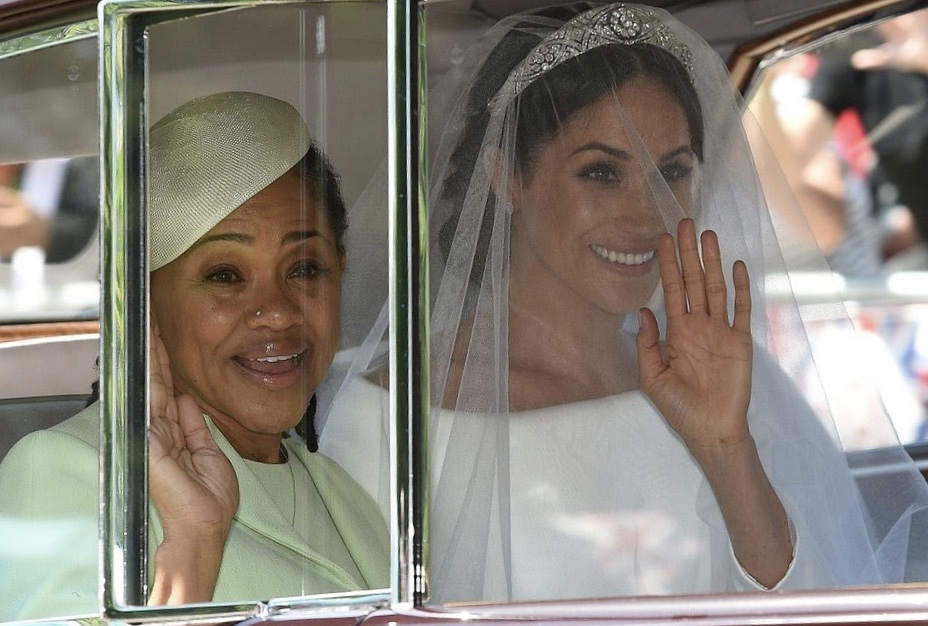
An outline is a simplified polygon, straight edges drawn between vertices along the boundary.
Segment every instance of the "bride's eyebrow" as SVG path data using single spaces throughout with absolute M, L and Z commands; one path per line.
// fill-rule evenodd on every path
M 631 154 L 624 150 L 599 142 L 590 142 L 579 147 L 572 152 L 570 156 L 574 156 L 589 151 L 599 151 L 621 160 L 629 160 L 632 158 Z
M 590 151 L 598 151 L 621 160 L 631 160 L 632 156 L 629 152 L 600 142 L 590 142 L 579 147 L 572 152 L 570 156 L 575 156 Z M 682 145 L 666 153 L 660 159 L 661 162 L 669 161 L 678 156 L 694 156 L 691 145 Z
M 681 146 L 667 153 L 661 157 L 661 161 L 666 161 L 671 160 L 676 157 L 681 155 L 685 156 L 694 157 L 695 155 L 691 146 L 689 145 L 681 145 Z

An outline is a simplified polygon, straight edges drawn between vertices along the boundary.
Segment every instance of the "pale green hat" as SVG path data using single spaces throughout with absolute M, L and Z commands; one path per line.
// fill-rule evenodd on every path
M 214 94 L 188 101 L 155 123 L 150 130 L 149 191 L 149 224 L 150 270 L 154 271 L 176 259 L 208 231 L 246 201 L 296 165 L 310 148 L 311 138 L 305 123 L 296 109 L 288 103 L 262 94 L 245 92 L 226 92 Z

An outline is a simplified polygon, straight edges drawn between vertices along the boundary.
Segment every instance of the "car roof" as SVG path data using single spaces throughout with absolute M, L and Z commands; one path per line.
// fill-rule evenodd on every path
M 721 50 L 730 49 L 808 16 L 856 3 L 836 0 L 643 0 L 643 4 L 665 8 L 681 16 L 693 28 Z M 72 20 L 76 17 L 87 18 L 95 15 L 97 2 L 93 0 L 0 0 L 0 33 L 5 34 Z M 493 21 L 520 11 L 552 4 L 559 4 L 558 0 L 432 0 L 426 6 L 440 9 L 443 5 L 451 7 L 460 14 L 463 22 L 465 13 L 475 18 Z
M 865 4 L 859 1 L 825 0 L 640 0 L 639 3 L 667 9 L 702 36 L 727 60 L 737 48 L 794 24 L 824 13 L 830 13 L 846 7 Z M 447 4 L 466 5 L 469 15 L 481 17 L 490 22 L 521 11 L 569 1 L 565 0 L 466 0 L 459 2 L 452 0 Z M 443 3 L 439 1 L 433 5 L 439 8 Z M 430 29 L 430 43 L 434 36 Z

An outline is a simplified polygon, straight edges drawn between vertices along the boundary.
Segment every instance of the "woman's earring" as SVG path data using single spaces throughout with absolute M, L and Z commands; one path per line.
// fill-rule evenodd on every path
M 511 216 L 515 211 L 515 207 L 511 200 L 508 200 L 503 203 L 503 207 L 506 214 Z

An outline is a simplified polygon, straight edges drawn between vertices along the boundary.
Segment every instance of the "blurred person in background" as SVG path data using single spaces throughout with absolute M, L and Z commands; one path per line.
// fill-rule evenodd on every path
M 923 176 L 928 169 L 928 8 L 884 21 L 875 28 L 876 39 L 864 33 L 863 46 L 855 51 L 811 57 L 804 55 L 772 72 L 751 104 L 802 207 L 819 247 L 841 263 L 832 269 L 854 275 L 865 269 L 860 260 L 838 250 L 843 241 L 853 242 L 852 252 L 865 257 L 869 250 L 858 241 L 868 221 L 878 220 L 883 227 L 880 251 L 888 269 L 928 269 L 928 253 L 924 242 L 928 236 L 928 183 Z M 807 81 L 804 94 L 790 102 L 788 114 L 771 115 L 774 82 L 781 83 L 784 72 L 796 71 L 797 63 L 806 65 L 798 74 Z M 854 206 L 865 201 L 869 194 L 871 204 L 870 217 Z M 861 42 L 860 36 L 854 36 L 849 41 Z M 868 194 L 859 186 L 864 180 Z
M 779 211 L 783 252 L 793 257 L 793 269 L 810 270 L 805 261 L 822 250 L 832 271 L 850 279 L 878 278 L 902 270 L 928 268 L 923 241 L 928 223 L 928 185 L 922 179 L 928 165 L 928 119 L 923 112 L 928 93 L 928 9 L 888 20 L 874 30 L 837 40 L 817 54 L 800 54 L 772 65 L 749 105 L 763 135 L 752 134 L 752 143 L 767 142 L 777 158 L 779 169 L 758 164 L 762 175 L 782 171 L 802 211 Z M 872 440 L 868 425 L 874 404 L 885 404 L 902 442 L 917 442 L 924 438 L 925 404 L 920 400 L 915 342 L 920 322 L 894 305 L 876 310 L 866 307 L 852 311 L 856 329 L 852 334 L 825 332 L 814 339 L 836 367 L 827 371 L 846 372 L 833 382 L 848 390 L 841 397 L 842 415 L 857 417 L 849 421 L 848 432 L 861 441 Z M 880 397 L 861 397 L 861 390 L 867 388 L 850 373 L 864 371 L 840 364 L 856 360 L 862 354 Z M 802 239 L 802 232 L 811 232 L 814 237 Z
M 97 156 L 46 159 L 0 166 L 0 260 L 9 261 L 17 249 L 28 247 L 42 248 L 47 263 L 59 263 L 71 259 L 86 246 L 97 225 L 99 209 L 99 166 Z

